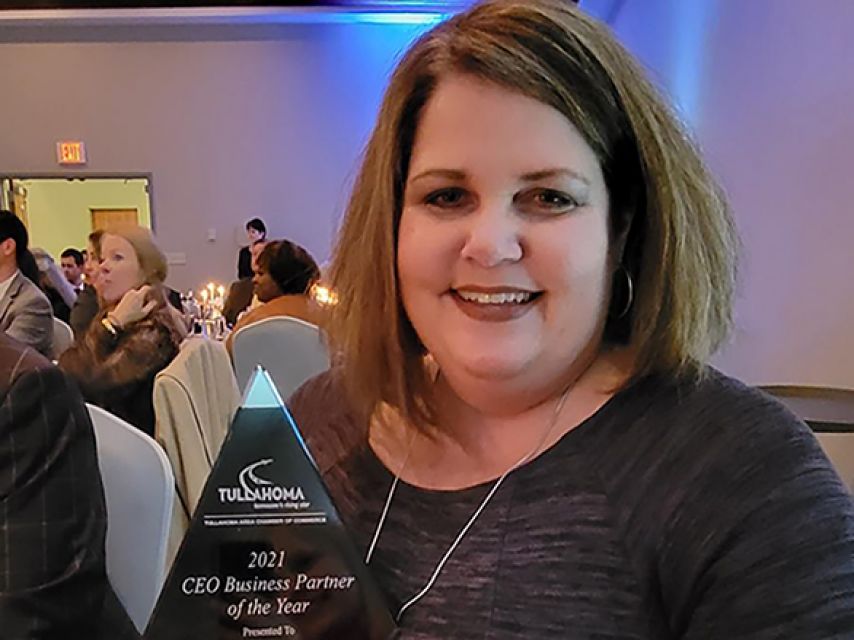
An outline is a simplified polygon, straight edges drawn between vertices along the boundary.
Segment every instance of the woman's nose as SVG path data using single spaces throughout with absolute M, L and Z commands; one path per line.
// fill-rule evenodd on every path
M 494 204 L 484 206 L 467 216 L 468 225 L 465 243 L 460 254 L 463 258 L 474 262 L 481 267 L 488 268 L 498 266 L 499 264 L 516 262 L 523 257 L 523 249 L 521 235 L 521 222 L 509 207 Z

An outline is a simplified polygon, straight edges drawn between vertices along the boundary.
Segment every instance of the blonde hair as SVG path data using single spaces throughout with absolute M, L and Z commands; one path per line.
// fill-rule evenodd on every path
M 104 231 L 104 235 L 113 235 L 121 237 L 130 243 L 133 248 L 139 262 L 145 284 L 154 285 L 159 285 L 164 282 L 168 274 L 168 267 L 166 257 L 162 250 L 158 247 L 151 231 L 146 228 L 136 225 L 117 225 Z
M 628 271 L 634 283 L 634 301 L 625 315 L 626 300 L 614 295 L 604 340 L 633 345 L 637 354 L 632 380 L 654 373 L 700 377 L 704 363 L 729 333 L 735 282 L 738 241 L 725 199 L 686 132 L 635 61 L 606 28 L 563 0 L 487 0 L 439 25 L 420 38 L 403 58 L 392 76 L 358 174 L 333 257 L 331 279 L 340 299 L 330 322 L 331 339 L 342 354 L 349 394 L 357 410 L 369 417 L 384 402 L 416 426 L 433 421 L 430 374 L 424 363 L 424 349 L 403 310 L 396 275 L 396 244 L 409 159 L 420 113 L 443 76 L 454 73 L 468 74 L 535 99 L 560 111 L 580 132 L 600 160 L 610 197 L 612 235 L 625 234 L 626 244 L 616 272 Z

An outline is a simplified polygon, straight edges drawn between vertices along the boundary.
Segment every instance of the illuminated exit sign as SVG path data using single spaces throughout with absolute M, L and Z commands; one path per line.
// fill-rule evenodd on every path
M 81 165 L 86 164 L 85 144 L 80 141 L 62 141 L 57 143 L 57 160 L 60 165 Z

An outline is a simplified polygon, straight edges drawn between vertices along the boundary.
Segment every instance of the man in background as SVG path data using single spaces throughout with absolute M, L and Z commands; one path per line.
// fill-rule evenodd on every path
M 19 265 L 28 258 L 32 259 L 27 250 L 28 240 L 28 233 L 22 221 L 9 211 L 0 211 L 0 330 L 12 338 L 32 347 L 44 355 L 50 357 L 52 351 L 53 335 L 53 318 L 51 305 L 44 293 L 30 280 L 21 273 Z
M 44 640 L 64 639 L 121 640 L 138 638 L 138 634 L 108 582 L 105 565 L 106 510 L 91 421 L 78 389 L 63 372 L 33 350 L 0 332 L 0 637 L 13 639 Z
M 61 259 L 60 263 L 63 273 L 68 281 L 74 289 L 76 293 L 80 293 L 84 287 L 83 269 L 84 265 L 84 259 L 83 255 L 79 250 L 72 248 L 67 248 L 61 254 Z

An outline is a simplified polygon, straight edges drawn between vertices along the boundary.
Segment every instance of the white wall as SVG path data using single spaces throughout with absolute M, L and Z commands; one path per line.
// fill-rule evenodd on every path
M 627 0 L 614 25 L 622 40 L 649 65 L 694 125 L 709 162 L 728 192 L 744 244 L 741 287 L 737 307 L 738 328 L 731 345 L 721 353 L 716 363 L 728 372 L 755 383 L 794 383 L 854 387 L 854 209 L 852 205 L 854 120 L 854 2 L 835 0 L 807 3 L 802 0 Z
M 319 261 L 326 260 L 361 148 L 370 129 L 385 81 L 395 56 L 424 26 L 377 24 L 279 25 L 272 35 L 267 29 L 259 37 L 220 29 L 208 41 L 203 28 L 160 33 L 147 26 L 145 41 L 8 42 L 0 45 L 0 64 L 5 88 L 0 110 L 3 135 L 0 174 L 65 171 L 55 164 L 55 141 L 69 139 L 85 141 L 89 160 L 85 173 L 152 173 L 153 224 L 165 252 L 187 254 L 187 264 L 171 267 L 170 284 L 183 290 L 211 280 L 228 281 L 235 278 L 238 242 L 244 240 L 243 224 L 256 215 L 266 220 L 272 237 L 288 237 L 305 245 Z M 216 241 L 207 241 L 208 229 L 214 229 Z

